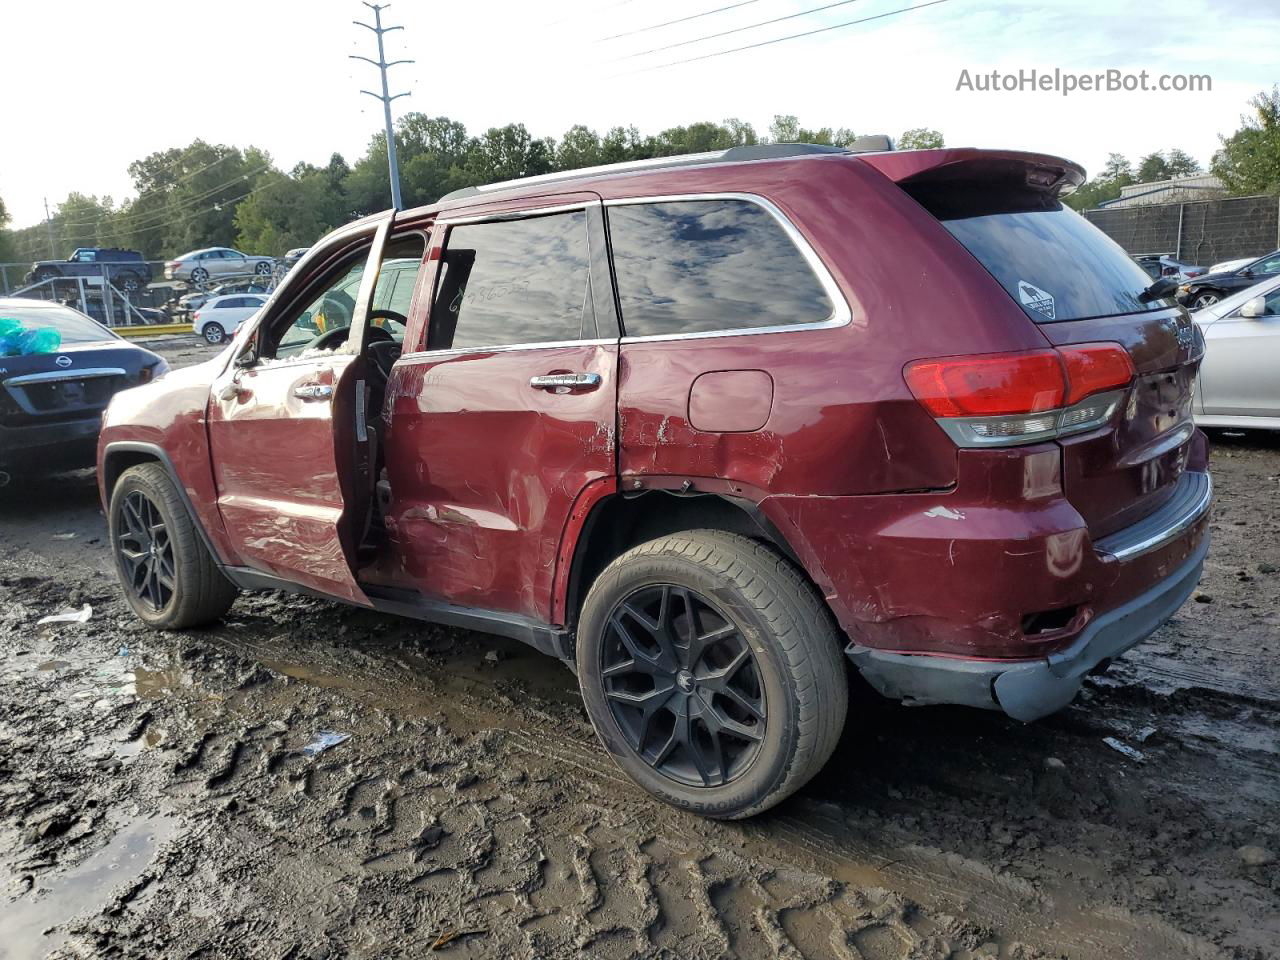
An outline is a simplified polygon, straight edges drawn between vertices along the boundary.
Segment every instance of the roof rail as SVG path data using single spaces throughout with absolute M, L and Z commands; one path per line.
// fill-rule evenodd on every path
M 450 192 L 441 198 L 440 203 L 533 185 L 563 182 L 600 176 L 716 163 L 743 162 L 818 154 L 849 154 L 893 150 L 892 142 L 888 136 L 877 135 L 859 138 L 846 147 L 815 144 L 781 143 L 740 146 L 709 152 L 661 157 L 581 168 L 476 186 L 470 186 Z

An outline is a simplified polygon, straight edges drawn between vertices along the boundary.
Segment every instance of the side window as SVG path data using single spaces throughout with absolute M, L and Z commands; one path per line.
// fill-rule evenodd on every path
M 1269 276 L 1280 273 L 1280 256 L 1276 256 L 1263 261 L 1256 265 L 1253 269 L 1254 275 Z
M 234 309 L 243 306 L 243 302 L 242 298 L 234 297 L 228 297 L 223 299 L 216 305 L 216 309 Z
M 386 245 L 373 300 L 373 311 L 388 311 L 395 316 L 375 315 L 371 321 L 372 326 L 387 331 L 396 342 L 402 343 L 416 285 L 426 251 L 426 237 L 419 232 L 391 238 Z
M 94 262 L 96 259 L 96 252 L 91 250 L 80 250 L 76 258 L 80 262 Z
M 323 291 L 304 309 L 295 315 L 280 337 L 275 350 L 276 358 L 287 357 L 301 352 L 314 344 L 323 335 L 333 330 L 350 327 L 360 281 L 365 269 L 369 249 L 363 248 L 350 265 L 333 276 Z
M 586 214 L 583 210 L 521 219 L 455 226 L 448 233 L 431 314 L 427 350 L 434 350 L 590 339 L 596 337 L 594 308 L 591 296 Z
M 1265 310 L 1264 315 L 1269 316 L 1276 316 L 1280 315 L 1280 289 L 1266 296 L 1265 302 Z
M 760 205 L 744 200 L 712 199 L 620 205 L 608 207 L 609 228 L 625 336 L 652 336 L 791 325 L 825 321 L 833 316 L 834 306 L 812 268 L 777 220 Z

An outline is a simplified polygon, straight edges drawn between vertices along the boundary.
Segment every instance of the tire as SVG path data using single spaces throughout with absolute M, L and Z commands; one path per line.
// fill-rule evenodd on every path
M 664 537 L 635 547 L 614 560 L 591 585 L 580 618 L 576 656 L 581 689 L 589 716 L 602 744 L 635 782 L 659 799 L 700 815 L 721 819 L 746 818 L 774 806 L 809 781 L 828 760 L 841 735 L 847 709 L 848 687 L 837 629 L 823 601 L 791 563 L 767 546 L 742 536 L 713 530 L 695 530 Z M 646 622 L 662 621 L 667 613 L 667 640 L 682 636 L 686 643 L 665 644 L 661 629 L 649 637 Z M 691 655 L 690 619 L 704 652 Z M 684 666 L 676 673 L 668 669 L 671 655 Z
M 218 345 L 226 341 L 226 334 L 224 328 L 216 322 L 208 322 L 202 329 L 201 334 L 206 342 L 212 345 Z
M 122 591 L 136 615 L 152 629 L 181 629 L 206 625 L 223 617 L 239 591 L 222 575 L 200 536 L 166 469 L 153 461 L 131 467 L 122 474 L 112 492 L 108 514 L 110 544 Z
M 272 271 L 272 266 L 268 261 L 263 261 L 255 264 L 255 274 L 262 276 L 268 276 Z
M 139 277 L 135 274 L 131 272 L 123 272 L 116 277 L 115 284 L 123 291 L 130 294 L 135 294 L 141 289 L 142 285 Z
M 1191 309 L 1198 310 L 1215 304 L 1221 300 L 1221 293 L 1211 290 L 1205 290 L 1196 294 L 1191 303 Z
M 43 268 L 36 271 L 33 278 L 35 282 L 41 282 L 61 276 L 58 270 L 50 268 Z
M 195 267 L 191 273 L 191 281 L 196 285 L 204 284 L 209 278 L 209 274 L 206 268 L 200 267 Z

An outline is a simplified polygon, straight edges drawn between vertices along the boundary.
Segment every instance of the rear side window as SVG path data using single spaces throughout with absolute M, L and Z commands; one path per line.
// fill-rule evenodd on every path
M 1164 309 L 1173 303 L 1169 300 L 1141 301 L 1139 297 L 1154 279 L 1127 255 L 1122 248 L 1084 218 L 1048 194 L 1037 191 L 984 190 L 980 185 L 929 185 L 906 189 L 985 267 L 1032 319 L 1039 323 L 1074 320 Z
M 765 208 L 746 200 L 712 199 L 617 205 L 609 208 L 609 227 L 623 323 L 626 336 L 657 336 L 781 326 L 825 321 L 833 317 L 834 307 L 818 277 L 780 223 Z
M 575 211 L 526 219 L 453 226 L 449 231 L 443 255 L 443 266 L 431 312 L 427 349 L 435 350 L 581 340 L 595 338 L 594 310 L 590 292 L 586 212 Z

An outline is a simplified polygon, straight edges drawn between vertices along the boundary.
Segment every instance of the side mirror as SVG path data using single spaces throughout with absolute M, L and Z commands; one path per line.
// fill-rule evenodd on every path
M 1264 296 L 1257 296 L 1245 302 L 1240 309 L 1240 316 L 1247 318 L 1258 318 L 1266 315 L 1266 302 Z
M 1254 276 L 1254 273 L 1252 269 L 1247 268 L 1241 271 L 1240 275 L 1247 278 L 1250 278 Z
M 234 366 L 239 369 L 248 369 L 254 367 L 258 361 L 258 357 L 256 351 L 256 344 L 251 340 L 245 352 L 236 357 L 234 362 Z
M 1154 282 L 1138 296 L 1139 302 L 1146 303 L 1173 296 L 1179 285 L 1178 280 L 1174 277 L 1162 277 Z

